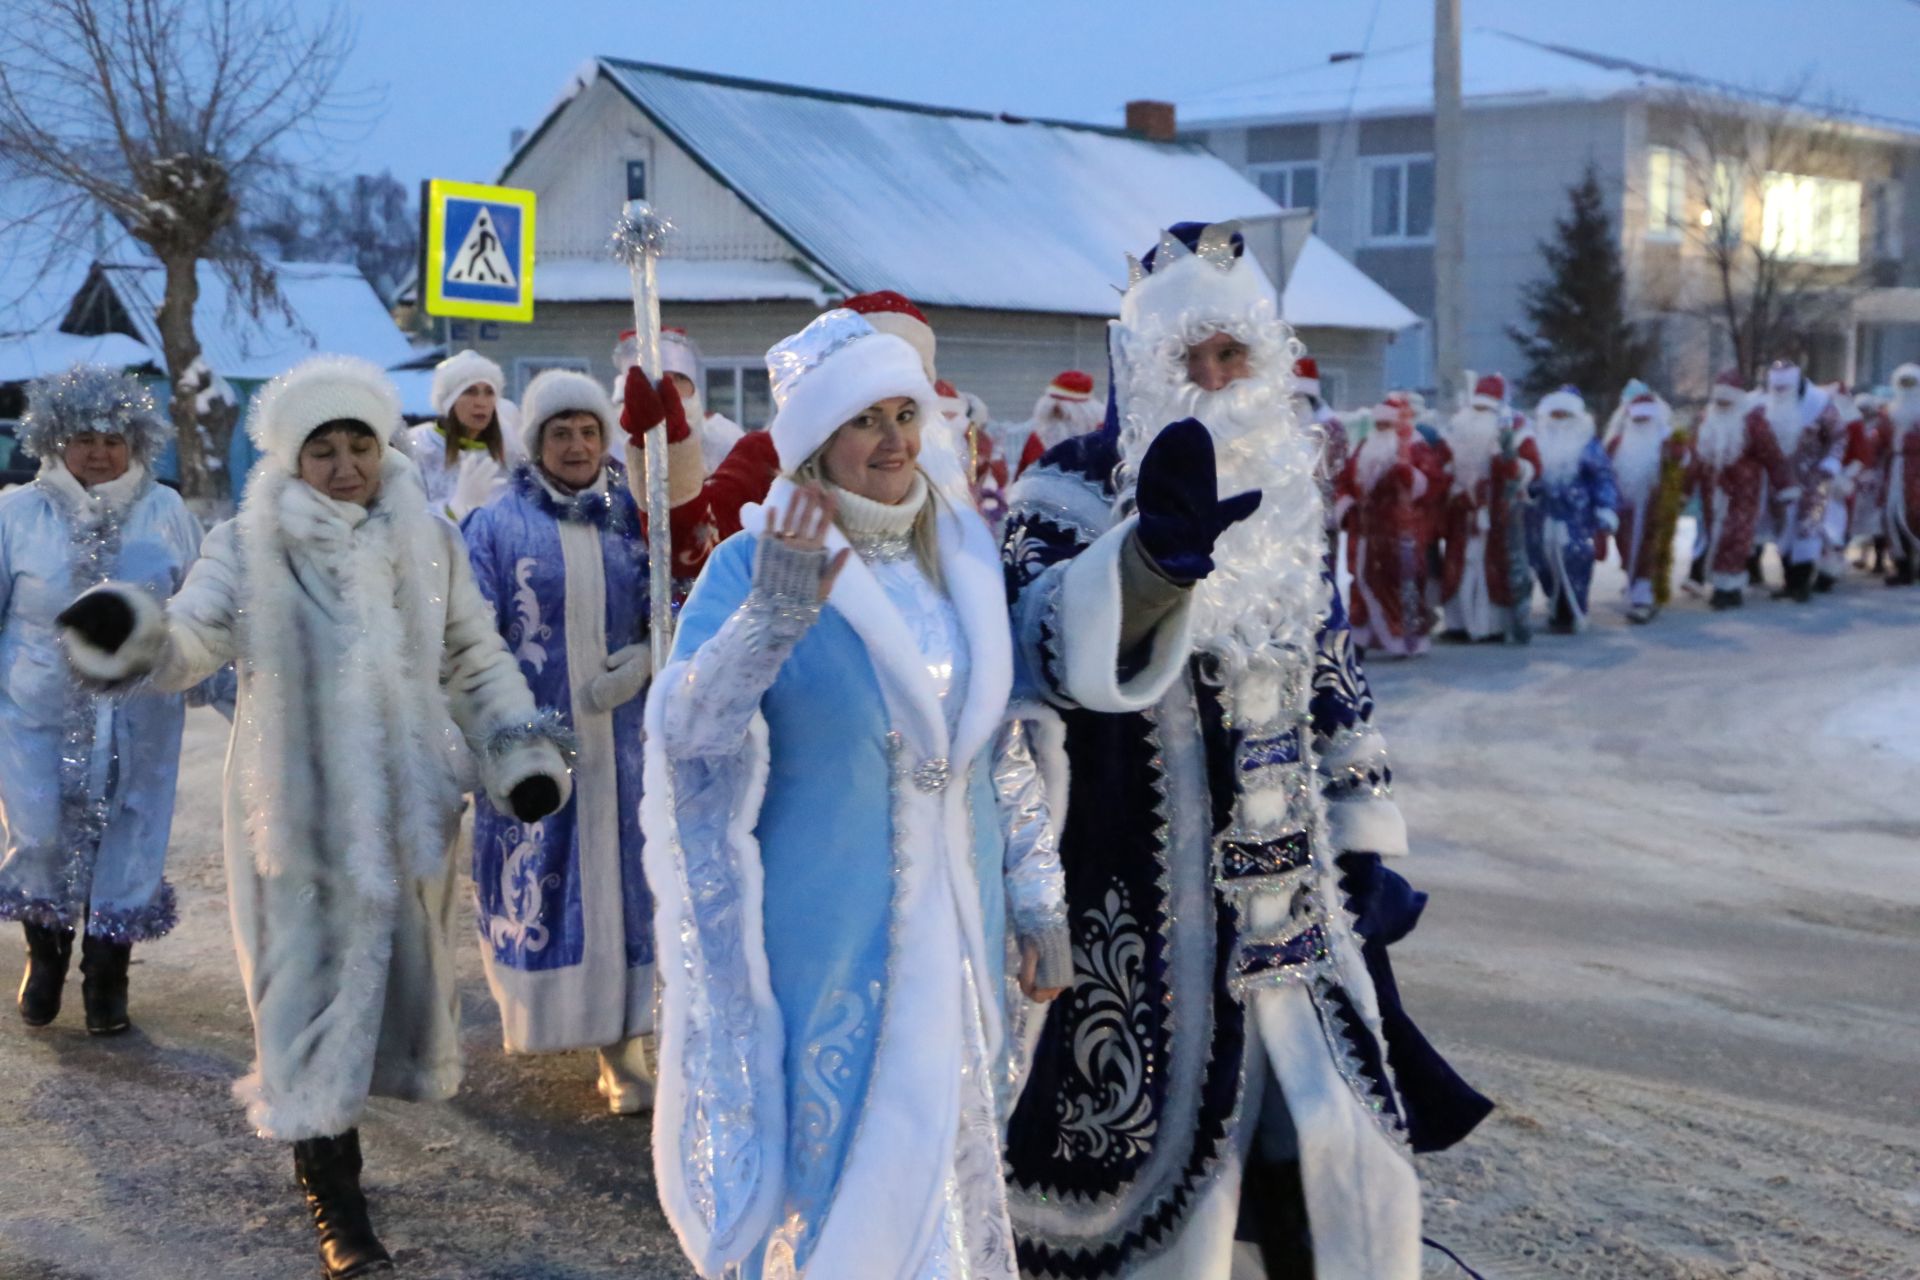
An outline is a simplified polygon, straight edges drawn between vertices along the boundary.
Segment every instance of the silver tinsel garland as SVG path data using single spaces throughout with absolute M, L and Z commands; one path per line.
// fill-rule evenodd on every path
M 673 228 L 672 223 L 644 201 L 634 201 L 625 206 L 615 223 L 610 237 L 609 246 L 614 258 L 630 268 L 639 264 L 649 254 L 657 258 L 662 253 Z
M 120 434 L 128 440 L 134 459 L 149 464 L 173 437 L 173 424 L 160 414 L 153 396 L 138 380 L 125 372 L 92 365 L 79 365 L 33 382 L 27 387 L 27 407 L 17 432 L 21 447 L 36 458 L 49 461 L 78 433 Z

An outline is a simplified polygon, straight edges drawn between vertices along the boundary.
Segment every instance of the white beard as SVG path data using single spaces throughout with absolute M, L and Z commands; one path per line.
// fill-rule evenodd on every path
M 1805 425 L 1800 393 L 1796 390 L 1776 395 L 1770 393 L 1766 401 L 1766 415 L 1782 451 L 1790 456 L 1795 452 Z
M 1036 411 L 1027 425 L 1028 431 L 1039 439 L 1045 448 L 1050 449 L 1068 439 L 1098 429 L 1103 410 L 1092 401 L 1078 402 L 1062 402 L 1046 396 L 1047 403 Z
M 1637 422 L 1629 419 L 1622 434 L 1613 459 L 1616 477 L 1623 500 L 1636 504 L 1644 503 L 1659 478 L 1662 446 L 1666 433 L 1659 421 Z
M 1399 439 L 1397 430 L 1389 428 L 1383 430 L 1377 429 L 1363 442 L 1354 458 L 1355 478 L 1362 492 L 1370 494 L 1396 463 L 1399 456 Z
M 1747 407 L 1737 406 L 1729 411 L 1709 407 L 1698 428 L 1695 444 L 1699 456 L 1709 465 L 1717 470 L 1733 464 L 1744 453 L 1747 441 L 1746 430 Z
M 1295 661 L 1313 652 L 1331 593 L 1323 578 L 1324 502 L 1316 474 L 1325 442 L 1318 427 L 1297 418 L 1288 377 L 1262 371 L 1289 368 L 1298 351 L 1283 325 L 1273 320 L 1251 339 L 1256 373 L 1216 392 L 1205 392 L 1185 379 L 1183 348 L 1177 371 L 1161 359 L 1123 377 L 1119 480 L 1121 507 L 1130 509 L 1134 477 L 1149 445 L 1165 425 L 1189 417 L 1200 419 L 1214 439 L 1221 498 L 1258 487 L 1264 495 L 1254 514 L 1221 534 L 1213 553 L 1216 568 L 1194 589 L 1194 632 L 1198 646 L 1220 657 L 1234 676 L 1245 672 L 1256 660 Z
M 1544 477 L 1551 483 L 1565 483 L 1575 476 L 1587 444 L 1595 438 L 1591 418 L 1568 420 L 1567 425 L 1556 425 L 1552 419 L 1542 419 L 1536 430 L 1536 440 L 1542 458 Z
M 1909 392 L 1904 390 L 1897 393 L 1887 406 L 1886 411 L 1897 430 L 1904 431 L 1920 425 L 1920 391 Z
M 1446 425 L 1444 437 L 1453 455 L 1454 487 L 1469 493 L 1476 491 L 1479 483 L 1490 476 L 1492 460 L 1497 449 L 1502 424 L 1500 415 L 1494 411 L 1469 407 L 1454 416 Z

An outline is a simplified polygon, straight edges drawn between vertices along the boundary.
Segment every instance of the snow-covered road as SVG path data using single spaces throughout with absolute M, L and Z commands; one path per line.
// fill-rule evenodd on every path
M 1462 1149 L 1425 1160 L 1431 1233 L 1497 1279 L 1752 1280 L 1920 1278 L 1920 593 L 1889 592 L 1861 576 L 1806 609 L 1760 601 L 1724 616 L 1681 602 L 1649 628 L 1627 628 L 1604 577 L 1594 632 L 1573 640 L 1542 636 L 1531 649 L 1440 649 L 1424 660 L 1372 669 L 1416 852 L 1401 868 L 1434 898 L 1420 930 L 1395 952 L 1412 1012 L 1501 1109 Z M 229 941 L 217 844 L 223 721 L 192 715 L 172 873 L 183 899 L 183 927 L 167 941 L 135 950 L 133 1036 L 90 1042 L 73 1007 L 52 1030 L 31 1033 L 0 1015 L 0 1278 L 247 1279 L 311 1274 L 310 1245 L 285 1148 L 250 1139 L 226 1089 L 249 1055 L 248 1026 Z M 653 1199 L 645 1125 L 599 1112 L 589 1055 L 506 1061 L 471 942 L 462 946 L 468 1087 L 449 1107 L 377 1104 L 365 1130 L 376 1221 L 409 1276 L 437 1280 L 590 1280 L 687 1275 Z M 18 936 L 9 925 L 0 944 L 0 982 L 18 979 Z

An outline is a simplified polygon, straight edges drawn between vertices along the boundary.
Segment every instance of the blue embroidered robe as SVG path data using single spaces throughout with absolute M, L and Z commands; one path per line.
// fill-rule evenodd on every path
M 534 1052 L 606 1046 L 651 1028 L 653 904 L 643 870 L 641 825 L 643 698 L 636 697 L 607 714 L 585 711 L 576 692 L 605 669 L 606 655 L 647 638 L 647 555 L 638 515 L 617 464 L 610 461 L 598 487 L 562 500 L 526 464 L 518 464 L 508 493 L 470 514 L 462 529 L 477 584 L 540 707 L 558 712 L 580 741 L 572 798 L 561 810 L 534 825 L 523 824 L 482 797 L 476 800 L 473 875 L 482 952 L 510 1052 Z
M 1582 447 L 1576 468 L 1564 477 L 1539 476 L 1534 482 L 1527 520 L 1529 553 L 1539 581 L 1550 600 L 1550 616 L 1579 623 L 1587 613 L 1595 557 L 1594 536 L 1602 530 L 1611 531 L 1617 526 L 1618 491 L 1611 460 L 1597 437 Z
M 749 603 L 756 533 L 735 534 L 711 555 L 680 615 L 672 661 L 649 696 L 649 739 L 673 744 L 668 703 L 684 696 L 730 724 L 753 708 L 745 743 L 704 754 L 656 748 L 648 759 L 648 862 L 662 891 L 656 927 L 662 948 L 661 1080 L 653 1139 L 662 1206 L 702 1275 L 738 1265 L 741 1276 L 918 1275 L 954 1196 L 1000 1195 L 997 1130 L 987 1115 L 982 1187 L 967 1187 L 964 1126 L 970 1073 L 998 1054 L 1006 927 L 1005 840 L 995 809 L 992 754 L 1011 675 L 1004 599 L 992 538 L 971 512 L 948 507 L 940 525 L 941 570 L 970 654 L 970 672 L 954 728 L 935 699 L 915 638 L 865 563 L 850 558 L 819 616 L 796 642 L 773 635 L 778 622 Z M 737 667 L 701 668 L 708 645 L 754 664 L 773 654 L 771 684 Z M 848 545 L 835 528 L 828 551 Z
M 1233 723 L 1217 666 L 1168 623 L 1117 667 L 1119 556 L 1134 522 L 1113 517 L 1117 432 L 1111 426 L 1055 447 L 1015 486 L 1003 549 L 1016 627 L 1017 693 L 1031 689 L 1061 709 L 1072 781 L 1061 850 L 1077 970 L 1075 989 L 1052 1006 L 1008 1138 L 1010 1197 L 1023 1272 L 1080 1280 L 1127 1275 L 1180 1235 L 1231 1149 L 1241 1110 L 1249 1036 L 1261 1034 L 1271 1069 L 1301 1045 L 1319 1093 L 1288 1100 L 1303 1152 L 1303 1178 L 1326 1180 L 1311 1226 L 1325 1274 L 1402 1275 L 1418 1269 L 1418 1210 L 1404 1149 L 1437 1150 L 1462 1138 L 1491 1107 L 1448 1068 L 1401 1010 L 1384 949 L 1412 929 L 1426 901 L 1379 859 L 1406 850 L 1383 744 L 1372 724 L 1373 701 L 1336 592 L 1330 592 L 1306 689 L 1287 687 L 1276 706 L 1306 708 L 1255 734 Z M 1234 828 L 1237 797 L 1266 777 L 1294 796 L 1273 833 L 1255 839 Z M 1284 927 L 1253 924 L 1257 898 L 1283 903 L 1294 903 Z M 1256 1034 L 1255 1003 L 1304 995 L 1285 1010 L 1267 1009 Z M 1316 818 L 1309 789 L 1322 791 L 1327 814 Z M 1282 1014 L 1292 1016 L 1290 1041 L 1273 1030 Z

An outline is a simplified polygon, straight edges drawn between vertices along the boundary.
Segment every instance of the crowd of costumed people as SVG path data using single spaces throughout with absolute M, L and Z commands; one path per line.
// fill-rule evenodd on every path
M 649 1117 L 660 1206 L 702 1276 L 1226 1277 L 1249 1251 L 1272 1277 L 1414 1280 L 1423 1254 L 1415 1155 L 1460 1143 L 1492 1109 L 1421 1033 L 1400 996 L 1391 952 L 1428 905 L 1398 870 L 1412 848 L 1364 659 L 1449 642 L 1526 640 L 1535 597 L 1552 632 L 1584 627 L 1595 563 L 1620 555 L 1632 621 L 1652 622 L 1677 575 L 1718 610 L 1740 606 L 1774 545 L 1790 601 L 1809 602 L 1847 571 L 1849 548 L 1900 585 L 1920 566 L 1920 368 L 1904 366 L 1881 397 L 1816 386 L 1784 362 L 1753 392 L 1727 374 L 1689 431 L 1650 387 L 1629 384 L 1603 433 L 1572 388 L 1517 413 L 1497 374 L 1438 426 L 1411 393 L 1338 416 L 1235 226 L 1182 223 L 1129 264 L 1104 398 L 1087 372 L 1063 370 L 1011 428 L 939 375 L 934 328 L 900 293 L 860 294 L 770 349 L 771 423 L 751 431 L 706 408 L 698 344 L 668 329 L 654 370 L 622 334 L 613 388 L 566 369 L 539 373 L 511 403 L 500 367 L 472 350 L 447 357 L 433 377 L 434 420 L 409 428 L 387 375 L 350 357 L 316 356 L 266 386 L 245 422 L 258 456 L 237 515 L 206 531 L 151 470 L 171 430 L 135 378 L 81 366 L 32 385 L 21 437 L 41 473 L 0 498 L 0 914 L 25 928 L 24 1024 L 54 1024 L 77 943 L 86 1031 L 106 1037 L 129 1028 L 129 955 L 177 923 L 165 870 L 186 706 L 211 705 L 232 720 L 224 782 L 225 878 L 255 1054 L 233 1092 L 259 1137 L 288 1144 L 328 1278 L 391 1268 L 361 1187 L 367 1099 L 445 1100 L 461 1083 L 453 923 L 466 882 L 506 1054 L 595 1050 L 602 1106 Z M 665 435 L 665 530 L 678 624 L 656 663 L 644 439 Z M 1698 510 L 1691 571 L 1673 572 L 1678 519 Z

